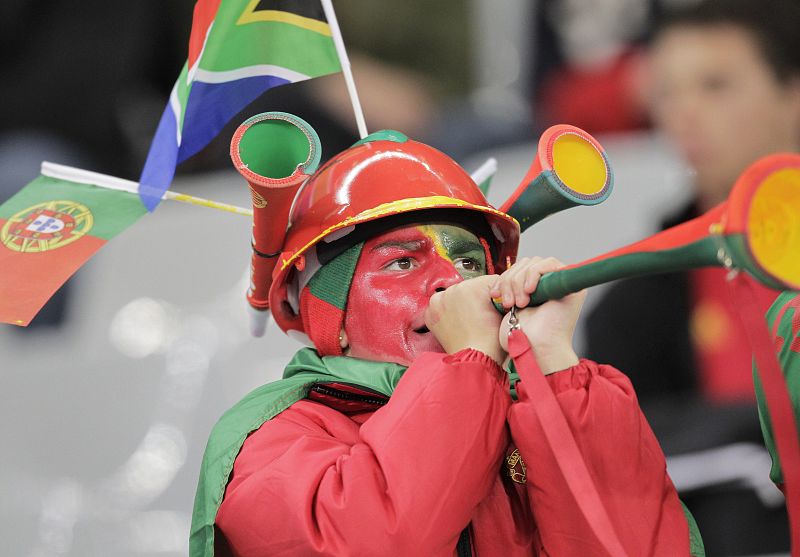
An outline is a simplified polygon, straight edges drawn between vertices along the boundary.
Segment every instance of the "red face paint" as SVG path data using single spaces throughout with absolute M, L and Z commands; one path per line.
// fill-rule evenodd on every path
M 474 234 L 460 227 L 447 224 L 427 224 L 408 226 L 390 231 L 368 240 L 364 246 L 354 274 L 347 305 L 345 327 L 349 345 L 348 356 L 378 361 L 394 362 L 408 365 L 424 351 L 443 352 L 442 347 L 424 325 L 424 313 L 433 294 L 463 280 L 486 274 L 486 264 L 484 248 Z

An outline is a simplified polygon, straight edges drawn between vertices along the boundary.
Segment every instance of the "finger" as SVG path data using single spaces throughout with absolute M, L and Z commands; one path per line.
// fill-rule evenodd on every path
M 497 298 L 502 296 L 505 292 L 504 306 L 508 308 L 515 304 L 519 307 L 526 307 L 530 300 L 529 295 L 525 290 L 526 275 L 530 269 L 539 266 L 544 259 L 538 255 L 530 258 L 521 258 L 509 269 L 503 273 L 493 289 L 493 296 Z
M 510 308 L 514 303 L 514 295 L 511 283 L 512 277 L 518 273 L 520 269 L 525 267 L 528 264 L 529 258 L 521 258 L 517 263 L 507 270 L 501 275 L 495 288 L 493 296 L 501 298 L 503 306 L 506 308 Z
M 530 269 L 525 282 L 525 290 L 529 295 L 535 291 L 539 281 L 544 274 L 551 273 L 564 267 L 564 264 L 557 259 L 550 256 L 549 258 L 543 259 L 534 267 Z
M 548 272 L 552 272 L 561 268 L 565 265 L 557 259 L 553 257 L 549 257 L 542 260 L 537 267 L 543 274 Z
M 490 293 L 493 298 L 500 298 L 502 293 L 501 286 L 502 281 L 505 274 L 509 272 L 509 270 L 505 270 L 503 274 L 499 275 L 491 275 L 494 279 L 490 289 Z
M 489 288 L 489 296 L 492 303 L 497 304 L 502 304 L 502 295 L 499 284 L 500 284 L 500 277 L 496 275 L 496 278 Z
M 500 285 L 500 289 L 503 307 L 507 309 L 511 308 L 514 304 L 514 296 L 510 280 L 504 277 Z
M 475 290 L 471 292 L 475 297 L 485 301 L 485 305 L 494 307 L 492 302 L 496 298 L 492 293 L 494 286 L 499 277 L 498 275 L 484 275 L 486 276 L 477 277 L 461 283 L 470 288 L 474 288 Z
M 563 266 L 557 259 L 551 257 L 547 258 L 539 258 L 538 262 L 527 270 L 524 289 L 527 294 L 534 292 L 541 276 L 546 273 L 551 272 Z
M 539 269 L 535 267 L 531 267 L 526 271 L 523 287 L 525 293 L 529 295 L 535 291 L 542 273 L 541 273 Z
M 516 306 L 521 308 L 526 307 L 530 302 L 530 292 L 525 288 L 529 280 L 529 276 L 531 272 L 535 272 L 535 267 L 529 267 L 523 270 L 514 277 L 513 276 L 512 286 L 515 296 L 515 302 Z
M 464 283 L 468 284 L 472 283 L 479 284 L 489 292 L 499 278 L 500 275 L 494 274 L 492 275 L 487 275 L 479 276 L 459 284 L 463 284 Z
M 508 276 L 503 278 L 509 283 L 513 296 L 513 303 L 519 307 L 525 307 L 529 301 L 529 296 L 524 290 L 524 286 L 526 274 L 529 269 L 537 264 L 538 257 L 531 259 L 526 259 L 523 264 L 516 265 L 509 271 Z
M 484 298 L 490 298 L 494 297 L 492 294 L 493 288 L 499 277 L 498 275 L 483 275 L 457 284 L 464 288 L 468 289 L 471 291 L 480 291 L 481 295 L 485 294 Z
M 443 304 L 445 292 L 436 292 L 431 298 L 424 314 L 424 318 L 425 324 L 428 329 L 432 329 L 437 324 L 441 318 L 443 309 Z

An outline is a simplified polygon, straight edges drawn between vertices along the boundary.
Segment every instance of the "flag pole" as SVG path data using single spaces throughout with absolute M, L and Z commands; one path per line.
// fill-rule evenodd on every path
M 111 176 L 64 165 L 43 161 L 41 167 L 41 174 L 53 178 L 88 184 L 107 189 L 126 192 L 138 195 L 138 183 Z M 220 202 L 167 190 L 161 198 L 219 210 L 245 216 L 252 217 L 252 210 Z
M 361 140 L 366 137 L 368 133 L 362 109 L 358 96 L 354 81 L 350 64 L 345 48 L 341 33 L 331 0 L 320 0 L 331 31 L 332 36 L 342 69 L 354 112 Z

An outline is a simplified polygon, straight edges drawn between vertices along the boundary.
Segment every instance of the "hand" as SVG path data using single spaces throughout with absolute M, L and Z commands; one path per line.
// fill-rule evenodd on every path
M 452 354 L 469 347 L 482 352 L 501 364 L 506 356 L 501 346 L 497 335 L 502 319 L 491 302 L 490 288 L 499 277 L 495 275 L 477 277 L 455 284 L 444 290 L 433 295 L 425 314 L 425 323 L 448 354 Z
M 576 365 L 579 361 L 571 344 L 577 320 L 586 295 L 586 290 L 565 297 L 559 300 L 549 301 L 539 307 L 527 308 L 531 295 L 535 290 L 542 275 L 563 268 L 563 264 L 554 258 L 521 258 L 499 278 L 490 291 L 493 298 L 502 298 L 504 307 L 509 309 L 515 305 L 519 308 L 526 308 L 516 311 L 520 326 L 534 349 L 534 353 L 543 373 L 548 374 Z M 507 314 L 502 322 L 498 339 L 503 349 L 507 351 L 507 342 L 510 326 L 508 322 L 510 316 Z

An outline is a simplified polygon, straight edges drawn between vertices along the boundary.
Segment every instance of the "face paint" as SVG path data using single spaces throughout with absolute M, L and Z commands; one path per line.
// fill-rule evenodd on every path
M 486 260 L 484 248 L 476 236 L 462 227 L 445 224 L 426 224 L 395 229 L 368 240 L 364 245 L 353 279 L 346 310 L 345 327 L 349 345 L 348 355 L 364 359 L 393 362 L 408 365 L 421 353 L 426 351 L 443 352 L 442 346 L 424 326 L 424 313 L 433 294 L 463 280 L 486 274 Z

